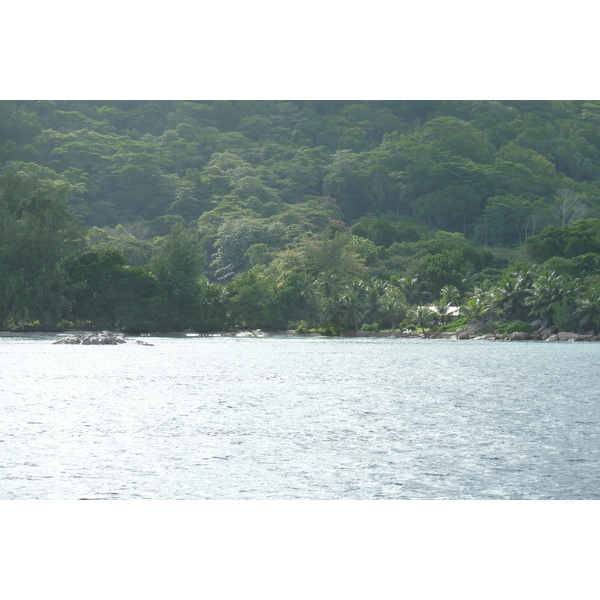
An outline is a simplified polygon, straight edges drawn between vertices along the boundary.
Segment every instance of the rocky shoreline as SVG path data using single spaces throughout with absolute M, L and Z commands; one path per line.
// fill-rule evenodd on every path
M 515 332 L 508 334 L 496 333 L 482 333 L 475 325 L 455 332 L 426 331 L 425 333 L 416 331 L 410 332 L 378 332 L 346 331 L 341 333 L 339 337 L 348 338 L 406 338 L 429 339 L 464 340 L 491 340 L 514 341 L 600 341 L 600 335 L 596 335 L 592 332 L 579 333 L 571 332 L 561 332 L 556 328 L 550 327 L 541 329 L 533 333 L 523 332 Z M 250 338 L 280 336 L 293 337 L 313 337 L 326 338 L 330 337 L 316 332 L 306 333 L 299 333 L 294 330 L 290 330 L 282 332 L 268 332 L 260 330 L 239 330 L 235 331 L 206 334 L 187 334 L 189 335 L 202 336 L 235 337 Z
M 515 332 L 508 334 L 503 334 L 498 332 L 490 333 L 483 333 L 474 329 L 467 328 L 453 332 L 438 332 L 434 331 L 418 332 L 348 332 L 342 333 L 342 337 L 387 337 L 433 339 L 462 340 L 493 340 L 516 341 L 543 341 L 547 342 L 562 341 L 600 341 L 600 335 L 596 335 L 592 332 L 579 333 L 571 332 L 559 332 L 557 328 L 543 328 L 534 333 L 522 332 Z
M 497 333 L 482 333 L 475 324 L 471 326 L 454 332 L 425 331 L 425 333 L 414 331 L 409 332 L 395 331 L 373 332 L 349 331 L 342 332 L 339 337 L 346 338 L 403 338 L 453 340 L 488 340 L 511 341 L 543 341 L 547 342 L 562 341 L 576 342 L 595 341 L 600 341 L 600 336 L 591 331 L 582 333 L 570 332 L 561 332 L 555 327 L 542 328 L 534 333 L 524 332 L 516 332 L 508 334 Z M 257 329 L 255 330 L 241 330 L 199 333 L 190 331 L 163 333 L 147 333 L 144 337 L 222 337 L 245 338 L 283 337 L 314 337 L 326 339 L 337 336 L 327 336 L 318 332 L 300 333 L 294 330 L 280 331 L 265 331 Z M 127 334 L 105 331 L 101 332 L 77 331 L 62 331 L 65 335 L 52 344 L 81 345 L 120 345 L 128 342 L 130 338 Z M 60 333 L 54 331 L 18 332 L 14 331 L 8 332 L 0 332 L 0 336 L 25 336 Z M 154 345 L 138 339 L 132 339 L 135 343 L 148 346 Z

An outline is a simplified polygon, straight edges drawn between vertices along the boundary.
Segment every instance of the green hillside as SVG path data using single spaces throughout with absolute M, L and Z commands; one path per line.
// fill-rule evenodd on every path
M 462 318 L 502 330 L 519 322 L 584 331 L 600 328 L 600 101 L 0 101 L 0 322 L 6 328 L 77 326 L 145 331 L 183 329 L 205 331 L 237 327 L 278 329 L 314 327 L 332 332 L 349 329 L 429 325 L 434 316 L 417 307 L 439 305 L 436 322 L 448 321 L 448 306 L 460 306 Z

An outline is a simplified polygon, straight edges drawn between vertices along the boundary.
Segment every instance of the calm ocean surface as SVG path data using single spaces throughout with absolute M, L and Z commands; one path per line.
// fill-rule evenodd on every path
M 117 346 L 52 345 L 58 336 L 0 337 L 0 499 L 168 499 L 600 499 L 600 343 L 465 341 L 404 339 L 368 339 L 181 337 L 142 338 L 154 346 L 129 343 Z

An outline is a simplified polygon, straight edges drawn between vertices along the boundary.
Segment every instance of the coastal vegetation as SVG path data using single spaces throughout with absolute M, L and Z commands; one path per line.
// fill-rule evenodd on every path
M 407 329 L 449 331 L 470 325 L 506 334 L 551 327 L 561 331 L 600 333 L 600 102 L 570 101 L 281 101 L 0 101 L 0 327 L 7 329 L 71 327 L 132 332 L 193 330 L 199 332 L 239 329 L 318 331 L 328 334 Z

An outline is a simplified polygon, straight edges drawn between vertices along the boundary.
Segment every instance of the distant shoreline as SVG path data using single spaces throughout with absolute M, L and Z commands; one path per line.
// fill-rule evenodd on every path
M 381 332 L 346 331 L 337 336 L 325 335 L 317 332 L 299 333 L 295 330 L 277 331 L 265 331 L 257 329 L 255 330 L 242 330 L 207 332 L 183 331 L 131 333 L 113 331 L 113 333 L 132 338 L 147 337 L 215 337 L 248 338 L 283 337 L 332 339 L 341 338 L 396 338 L 442 340 L 475 340 L 508 341 L 600 341 L 600 335 L 594 335 L 590 333 L 580 334 L 572 332 L 544 333 L 533 333 L 517 332 L 509 334 L 473 332 L 475 331 L 439 332 L 435 331 L 415 332 L 386 331 Z M 98 330 L 66 329 L 57 330 L 51 329 L 26 328 L 26 331 L 4 330 L 0 331 L 0 337 L 32 337 L 38 335 L 63 335 L 68 336 L 98 333 Z

